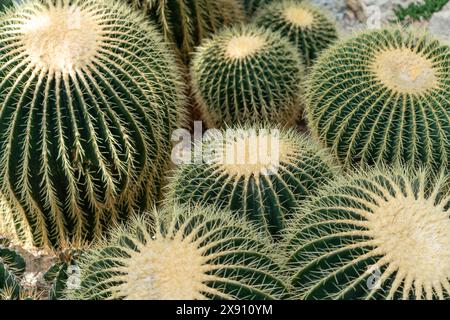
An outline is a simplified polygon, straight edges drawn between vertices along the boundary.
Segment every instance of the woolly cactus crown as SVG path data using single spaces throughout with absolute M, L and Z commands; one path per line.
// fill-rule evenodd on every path
M 286 235 L 287 242 L 286 251 L 289 256 L 288 267 L 292 273 L 291 283 L 296 290 L 296 298 L 309 299 L 450 299 L 450 218 L 449 214 L 450 196 L 448 192 L 448 177 L 443 174 L 435 176 L 425 170 L 413 171 L 396 167 L 391 169 L 383 167 L 373 169 L 369 172 L 352 174 L 342 178 L 326 188 L 306 206 L 290 226 Z
M 426 36 L 419 36 L 410 31 L 395 28 L 365 32 L 354 38 L 339 43 L 322 55 L 314 67 L 308 84 L 306 113 L 314 135 L 326 145 L 331 148 L 341 161 L 346 164 L 392 162 L 402 161 L 411 165 L 427 165 L 435 167 L 448 166 L 450 151 L 450 78 L 450 47 L 444 43 Z
M 304 68 L 299 55 L 291 44 L 276 33 L 251 25 L 245 25 L 224 30 L 200 46 L 194 56 L 191 69 L 193 85 L 198 102 L 209 126 L 220 127 L 229 126 L 241 123 L 260 121 L 287 124 L 293 124 L 298 119 L 303 107 L 302 100 L 302 85 Z
M 183 98 L 181 94 L 179 76 L 174 57 L 170 55 L 159 34 L 138 14 L 125 5 L 115 1 L 97 0 L 47 0 L 43 1 L 29 1 L 9 9 L 0 18 L 0 189 L 11 208 L 4 213 L 12 216 L 21 238 L 38 246 L 57 246 L 69 241 L 80 242 L 100 235 L 106 224 L 126 218 L 130 211 L 144 209 L 156 200 L 163 170 L 168 163 L 170 147 L 166 142 L 175 128 L 179 126 Z
M 209 208 L 192 208 L 176 206 L 154 213 L 154 224 L 137 218 L 126 227 L 112 229 L 111 239 L 99 245 L 98 249 L 88 253 L 81 263 L 81 289 L 68 292 L 69 297 L 84 299 L 166 299 L 170 300 L 181 299 L 195 300 L 212 299 L 279 299 L 285 292 L 285 287 L 278 277 L 279 269 L 270 256 L 270 245 L 256 233 L 243 221 L 234 219 L 229 213 Z

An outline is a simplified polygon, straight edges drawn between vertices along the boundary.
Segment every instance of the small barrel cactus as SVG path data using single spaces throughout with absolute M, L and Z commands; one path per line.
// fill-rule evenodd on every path
M 395 28 L 365 32 L 356 37 L 338 44 L 321 56 L 314 67 L 308 84 L 306 113 L 313 134 L 327 146 L 331 148 L 343 164 L 366 164 L 371 165 L 383 162 L 395 163 L 399 161 L 409 165 L 425 165 L 434 167 L 447 166 L 450 159 L 450 80 L 450 46 L 428 36 L 418 36 L 410 31 Z
M 66 242 L 83 242 L 101 234 L 107 224 L 127 218 L 129 212 L 150 207 L 158 196 L 162 173 L 170 159 L 170 147 L 167 142 L 180 121 L 182 101 L 180 78 L 175 57 L 170 56 L 158 33 L 141 14 L 133 12 L 127 5 L 115 1 L 99 0 L 48 0 L 44 1 L 27 1 L 3 13 L 0 22 L 0 189 L 10 208 L 1 214 L 11 215 L 23 240 L 38 246 L 64 246 Z
M 262 127 L 230 130 L 210 137 L 200 145 L 196 145 L 195 154 L 203 153 L 201 161 L 195 160 L 190 163 L 180 165 L 173 175 L 167 189 L 167 199 L 176 203 L 211 205 L 232 211 L 237 215 L 246 218 L 264 231 L 267 235 L 277 237 L 296 208 L 317 191 L 321 186 L 334 177 L 337 168 L 327 151 L 318 147 L 311 141 L 293 130 L 266 129 Z
M 67 291 L 67 297 L 78 299 L 176 300 L 231 299 L 256 299 L 261 300 L 281 298 L 285 293 L 285 286 L 278 274 L 280 270 L 272 255 L 271 245 L 247 225 L 245 221 L 236 220 L 227 212 L 221 212 L 208 208 L 192 208 L 176 206 L 155 212 L 153 224 L 138 217 L 126 227 L 113 229 L 110 234 L 111 238 L 86 254 L 80 261 L 79 265 L 81 272 L 81 286 L 77 289 Z
M 325 49 L 335 42 L 338 37 L 335 22 L 322 10 L 317 7 L 306 4 L 300 0 L 281 0 L 283 1 L 273 3 L 260 10 L 254 20 L 257 25 L 277 31 L 290 40 L 292 44 L 296 47 L 301 55 L 306 66 L 311 67 L 316 59 L 321 53 Z
M 152 0 L 128 0 L 132 3 L 133 7 L 143 11 L 158 25 L 163 34 L 166 41 L 174 44 L 179 55 L 185 63 L 188 63 L 191 54 L 195 46 L 199 45 L 201 41 L 222 28 L 237 23 L 242 22 L 244 18 L 244 12 L 240 0 Z
M 411 170 L 394 167 L 390 169 L 384 168 L 376 168 L 364 173 L 355 173 L 335 182 L 321 191 L 319 195 L 301 209 L 301 213 L 293 220 L 286 233 L 286 252 L 290 256 L 286 267 L 292 272 L 291 284 L 294 289 L 294 298 L 303 299 L 450 299 L 450 195 L 448 191 L 448 178 L 444 174 L 440 175 L 431 174 L 425 170 Z
M 221 32 L 211 39 L 204 42 L 198 49 L 194 56 L 191 73 L 198 103 L 209 126 L 217 126 L 232 125 L 239 123 L 261 121 L 270 121 L 276 123 L 291 124 L 295 122 L 302 110 L 301 91 L 304 69 L 299 55 L 291 44 L 276 33 L 252 26 L 238 26 Z

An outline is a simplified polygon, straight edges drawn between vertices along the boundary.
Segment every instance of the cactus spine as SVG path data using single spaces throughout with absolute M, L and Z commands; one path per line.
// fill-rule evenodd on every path
M 398 29 L 387 29 L 367 32 L 349 40 L 341 42 L 324 54 L 314 67 L 308 86 L 306 113 L 314 135 L 331 148 L 343 164 L 371 164 L 400 161 L 412 165 L 425 165 L 435 167 L 448 166 L 450 151 L 450 111 L 449 107 L 450 95 L 450 46 L 427 36 L 418 36 L 409 31 Z
M 301 91 L 304 69 L 299 55 L 290 43 L 273 32 L 252 26 L 240 26 L 225 30 L 209 40 L 204 42 L 194 55 L 192 66 L 192 73 L 193 85 L 197 99 L 207 123 L 211 126 L 233 125 L 237 123 L 268 121 L 275 123 L 292 124 L 297 120 L 302 110 Z
M 23 258 L 15 251 L 4 246 L 0 243 L 0 300 L 13 300 L 18 299 L 23 296 L 24 292 L 23 291 L 20 283 L 20 279 L 23 275 L 25 271 L 25 262 Z
M 98 246 L 98 248 L 86 254 L 79 264 L 81 271 L 81 286 L 78 290 L 68 291 L 69 298 L 86 299 L 164 299 L 168 300 L 183 299 L 191 300 L 206 299 L 279 299 L 285 292 L 284 284 L 278 277 L 280 269 L 271 257 L 269 244 L 250 228 L 245 221 L 236 220 L 227 212 L 220 212 L 214 209 L 181 207 L 177 206 L 153 213 L 154 223 L 150 223 L 142 218 L 134 220 L 128 226 L 114 229 L 110 233 L 111 239 Z
M 267 129 L 263 127 L 231 129 L 210 138 L 201 145 L 196 146 L 203 154 L 202 160 L 180 165 L 171 178 L 168 188 L 168 199 L 180 203 L 211 205 L 230 210 L 239 216 L 246 218 L 262 229 L 267 234 L 277 237 L 296 208 L 335 175 L 336 167 L 327 152 L 293 130 Z
M 163 170 L 169 160 L 170 147 L 167 143 L 182 114 L 179 76 L 174 57 L 169 54 L 156 30 L 128 7 L 115 1 L 97 0 L 46 0 L 23 3 L 4 13 L 0 20 L 0 189 L 10 206 L 4 215 L 9 215 L 18 227 L 21 239 L 39 246 L 63 246 L 67 242 L 83 242 L 101 234 L 106 225 L 126 218 L 130 211 L 144 209 L 156 200 Z
M 448 178 L 445 174 L 433 175 L 424 170 L 411 170 L 395 168 L 389 169 L 383 167 L 374 169 L 367 173 L 357 173 L 345 177 L 326 188 L 304 208 L 294 221 L 286 234 L 286 251 L 290 256 L 287 265 L 292 272 L 291 285 L 296 288 L 294 296 L 299 299 L 450 299 L 450 228 Z
M 301 0 L 281 0 L 283 1 L 273 3 L 260 10 L 254 20 L 257 25 L 274 30 L 279 32 L 291 42 L 298 50 L 301 55 L 306 66 L 311 67 L 316 59 L 321 53 L 325 49 L 335 42 L 338 37 L 336 27 L 334 21 L 322 10 L 317 7 L 306 4 Z
M 238 0 L 169 0 L 130 0 L 134 7 L 139 9 L 148 14 L 152 21 L 155 21 L 164 35 L 165 40 L 175 45 L 176 50 L 184 62 L 188 62 L 191 54 L 195 46 L 199 45 L 201 41 L 222 28 L 237 23 L 242 22 L 244 16 L 242 7 Z

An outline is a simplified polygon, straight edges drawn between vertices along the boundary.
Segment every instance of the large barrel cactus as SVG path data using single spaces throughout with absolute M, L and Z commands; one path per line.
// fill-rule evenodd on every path
M 298 50 L 301 55 L 306 66 L 310 67 L 323 50 L 327 48 L 336 41 L 338 37 L 335 22 L 329 17 L 327 13 L 317 7 L 306 4 L 301 0 L 281 0 L 283 1 L 273 3 L 265 7 L 258 13 L 254 20 L 256 24 L 279 32 L 290 41 Z
M 239 0 L 129 0 L 134 7 L 143 11 L 157 24 L 164 35 L 165 40 L 175 45 L 177 51 L 184 62 L 188 62 L 191 54 L 195 46 L 199 45 L 201 41 L 222 28 L 243 21 L 244 15 L 242 6 Z
M 337 169 L 327 151 L 320 148 L 307 138 L 292 130 L 267 129 L 263 127 L 229 130 L 206 139 L 203 144 L 196 146 L 196 154 L 202 154 L 202 159 L 180 165 L 171 178 L 168 188 L 167 199 L 179 203 L 211 205 L 232 211 L 237 215 L 246 218 L 264 231 L 267 236 L 273 235 L 276 239 L 293 212 L 307 199 L 314 194 L 333 177 Z
M 192 73 L 193 85 L 198 102 L 208 125 L 215 126 L 233 125 L 237 123 L 268 121 L 285 125 L 292 124 L 299 118 L 303 106 L 302 99 L 303 73 L 304 69 L 300 56 L 289 42 L 278 34 L 268 30 L 252 26 L 239 26 L 223 31 L 201 45 L 195 54 L 192 65 Z
M 444 175 L 433 175 L 424 170 L 419 171 L 395 168 L 376 168 L 367 173 L 357 173 L 345 177 L 321 191 L 319 195 L 303 208 L 286 233 L 286 252 L 290 257 L 286 268 L 292 271 L 291 283 L 294 289 L 294 298 L 303 299 L 450 299 L 450 195 L 448 191 L 448 177 Z
M 279 275 L 280 269 L 272 256 L 271 245 L 256 233 L 243 221 L 234 219 L 229 212 L 220 212 L 213 209 L 181 207 L 177 206 L 154 213 L 154 222 L 150 223 L 142 218 L 134 220 L 126 227 L 116 228 L 111 231 L 111 239 L 101 244 L 82 258 L 79 265 L 81 272 L 81 284 L 78 289 L 66 291 L 70 298 L 81 299 L 176 300 L 233 299 L 256 299 L 261 300 L 281 298 L 285 293 L 285 286 Z
M 307 116 L 314 135 L 334 151 L 343 164 L 374 164 L 382 162 L 395 162 L 399 161 L 412 165 L 447 166 L 450 159 L 450 46 L 426 35 L 422 36 L 410 31 L 395 28 L 365 32 L 354 38 L 341 42 L 321 56 L 313 68 L 307 91 Z
M 154 202 L 158 193 L 163 169 L 169 160 L 170 147 L 167 142 L 180 119 L 182 99 L 175 59 L 169 54 L 156 30 L 139 14 L 132 11 L 126 4 L 103 0 L 48 0 L 44 1 L 27 1 L 0 16 L 0 189 L 10 207 L 3 214 L 12 216 L 21 238 L 38 246 L 58 246 L 68 242 L 82 242 L 102 233 L 107 224 L 126 218 L 132 210 L 144 209 Z

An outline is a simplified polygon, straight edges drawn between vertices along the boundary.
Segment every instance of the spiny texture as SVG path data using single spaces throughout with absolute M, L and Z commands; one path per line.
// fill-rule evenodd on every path
M 433 176 L 424 170 L 414 171 L 396 168 L 392 169 L 382 168 L 373 170 L 368 173 L 358 173 L 345 177 L 326 188 L 302 210 L 290 227 L 286 236 L 287 242 L 286 251 L 290 256 L 287 268 L 292 271 L 291 285 L 296 289 L 294 297 L 300 299 L 450 299 L 450 218 L 449 214 L 450 196 L 447 192 L 448 188 L 448 178 L 444 175 Z
M 170 55 L 157 32 L 137 13 L 133 13 L 127 5 L 105 0 L 64 0 L 60 1 L 28 1 L 9 10 L 0 17 L 0 188 L 10 208 L 4 214 L 12 217 L 22 240 L 38 246 L 63 246 L 67 242 L 83 242 L 101 234 L 106 225 L 125 218 L 133 210 L 144 209 L 154 202 L 158 193 L 163 170 L 169 161 L 170 146 L 167 142 L 180 120 L 182 99 L 175 59 Z
M 5 247 L 0 244 L 0 300 L 15 300 L 20 298 L 23 294 L 20 282 L 20 278 L 22 277 L 25 271 L 25 262 L 23 258 L 15 251 L 11 249 Z
M 278 277 L 279 267 L 269 255 L 270 245 L 256 233 L 243 221 L 233 219 L 230 213 L 208 209 L 176 207 L 154 213 L 154 224 L 150 224 L 142 219 L 137 219 L 130 223 L 128 227 L 111 230 L 111 239 L 100 245 L 98 249 L 86 254 L 80 263 L 81 275 L 81 286 L 78 290 L 68 291 L 69 298 L 86 299 L 170 300 L 241 299 L 280 299 L 286 291 L 283 283 Z
M 336 27 L 334 21 L 322 10 L 318 8 L 304 3 L 300 0 L 283 0 L 264 7 L 253 20 L 258 25 L 279 32 L 291 42 L 298 50 L 301 55 L 306 66 L 311 67 L 316 59 L 321 53 L 325 49 L 335 42 L 338 37 Z
M 263 7 L 268 4 L 273 2 L 275 0 L 242 0 L 244 4 L 244 7 L 245 11 L 249 17 L 251 17 L 257 12 L 259 8 Z
M 244 15 L 240 0 L 134 0 L 129 0 L 134 7 L 143 11 L 157 24 L 164 35 L 165 40 L 175 45 L 179 55 L 186 64 L 190 59 L 190 55 L 196 46 L 204 39 L 215 33 L 224 27 L 243 21 Z
M 16 1 L 12 0 L 0 0 L 0 11 L 1 11 L 13 5 Z
M 307 91 L 307 116 L 314 135 L 333 150 L 343 164 L 374 164 L 382 162 L 395 162 L 399 161 L 412 165 L 425 165 L 435 167 L 448 166 L 450 151 L 450 47 L 437 40 L 401 29 L 387 29 L 367 32 L 349 40 L 340 43 L 321 56 L 313 68 Z
M 211 39 L 204 42 L 195 54 L 192 66 L 192 78 L 197 100 L 209 125 L 214 126 L 233 125 L 237 123 L 269 121 L 276 123 L 293 124 L 302 110 L 301 91 L 304 69 L 299 55 L 290 43 L 275 32 L 251 26 L 241 26 L 225 30 Z
M 277 237 L 296 208 L 312 195 L 333 177 L 337 169 L 328 153 L 306 138 L 292 130 L 265 129 L 264 127 L 229 130 L 209 139 L 201 145 L 197 145 L 195 152 L 202 155 L 202 159 L 193 161 L 179 166 L 170 181 L 167 192 L 169 201 L 209 205 L 233 211 L 236 215 L 244 217 L 262 229 L 267 234 Z

